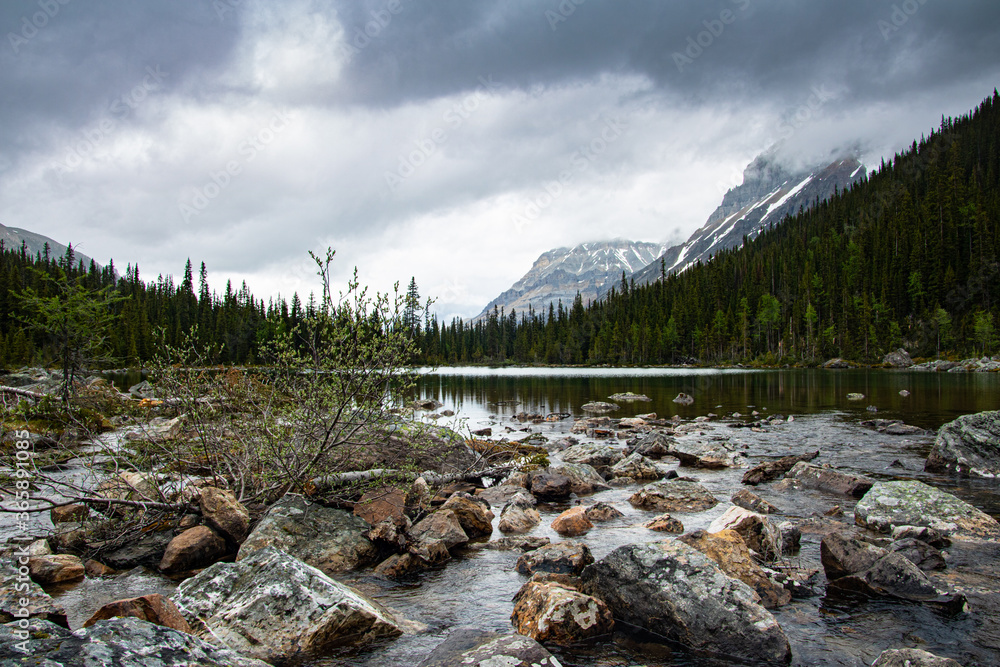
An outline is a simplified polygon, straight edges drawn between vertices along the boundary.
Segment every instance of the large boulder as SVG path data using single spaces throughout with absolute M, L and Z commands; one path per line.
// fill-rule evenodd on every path
M 516 569 L 520 574 L 531 575 L 537 572 L 546 572 L 577 575 L 581 573 L 586 566 L 595 561 L 589 549 L 585 544 L 572 540 L 566 540 L 558 543 L 545 545 L 537 549 L 521 554 L 516 563 Z
M 942 426 L 939 430 L 933 447 L 925 463 L 925 470 L 933 472 L 957 472 L 966 475 L 993 478 L 1000 476 L 1000 411 L 990 411 L 964 415 Z
M 855 506 L 855 523 L 880 532 L 891 532 L 896 526 L 926 526 L 955 539 L 1000 538 L 1000 524 L 989 515 L 954 496 L 918 481 L 879 481 Z
M 151 594 L 139 597 L 115 601 L 104 605 L 87 620 L 83 623 L 82 627 L 89 627 L 102 620 L 127 617 L 136 618 L 187 633 L 192 634 L 191 628 L 172 600 L 159 594 Z
M 91 626 L 72 633 L 45 621 L 31 621 L 28 640 L 22 640 L 17 634 L 16 622 L 0 626 L 0 665 L 43 665 L 47 667 L 93 667 L 97 665 L 112 667 L 183 667 L 224 665 L 228 667 L 269 667 L 267 662 L 247 656 L 178 630 L 135 618 L 114 618 L 100 621 Z
M 440 509 L 429 515 L 413 526 L 411 530 L 411 535 L 417 543 L 424 542 L 439 541 L 443 543 L 446 548 L 450 549 L 467 543 L 469 539 L 463 528 L 458 516 L 452 509 Z
M 183 532 L 173 538 L 167 546 L 159 565 L 159 569 L 165 573 L 175 573 L 187 571 L 210 565 L 226 554 L 226 542 L 211 529 L 206 526 L 199 525 Z
M 630 440 L 630 444 L 627 453 L 637 453 L 651 459 L 659 459 L 669 454 L 675 442 L 673 438 L 662 432 L 656 431 L 640 436 L 634 440 Z
M 747 546 L 755 552 L 762 558 L 769 561 L 779 558 L 782 554 L 782 536 L 780 530 L 765 516 L 737 506 L 731 506 L 725 513 L 713 521 L 708 528 L 708 533 L 716 533 L 727 530 L 731 530 L 739 534 Z
M 570 479 L 570 491 L 580 496 L 607 490 L 611 488 L 591 465 L 579 463 L 565 463 L 550 470 L 555 473 Z
M 743 465 L 745 460 L 741 453 L 732 451 L 719 442 L 705 442 L 685 440 L 674 442 L 668 454 L 677 458 L 683 466 L 711 469 L 721 469 Z
M 0 558 L 0 623 L 7 623 L 23 617 L 26 610 L 28 618 L 47 621 L 66 628 L 69 628 L 66 611 L 51 598 L 38 583 L 34 582 L 27 573 L 20 572 L 15 565 L 19 551 L 14 550 L 15 557 Z
M 823 537 L 821 541 L 821 561 L 828 579 L 832 580 L 868 569 L 889 552 L 885 549 L 868 543 L 841 532 L 833 532 Z
M 724 573 L 745 583 L 755 590 L 760 597 L 762 605 L 766 608 L 775 608 L 790 602 L 792 596 L 790 592 L 770 578 L 753 559 L 747 545 L 739 534 L 731 530 L 724 530 L 714 533 L 700 530 L 677 538 L 701 552 L 713 560 Z
M 871 667 L 962 667 L 961 663 L 949 658 L 941 657 L 920 649 L 907 648 L 909 649 L 890 649 L 882 652 L 877 659 L 873 662 Z
M 71 554 L 49 554 L 30 558 L 28 564 L 31 579 L 44 586 L 60 583 L 66 583 L 80 580 L 85 577 L 85 569 L 83 563 L 79 557 Z
M 627 500 L 636 508 L 661 512 L 697 512 L 709 509 L 718 504 L 718 500 L 704 487 L 696 482 L 691 482 L 679 480 L 670 480 L 646 485 Z
M 200 490 L 199 503 L 202 515 L 206 523 L 224 538 L 233 544 L 238 544 L 243 541 L 246 536 L 250 521 L 250 516 L 247 510 L 230 491 L 212 487 L 205 487 Z
M 637 452 L 633 452 L 610 468 L 610 472 L 611 476 L 621 478 L 628 478 L 641 481 L 644 480 L 656 480 L 662 478 L 664 475 L 651 460 L 642 455 Z
M 463 492 L 456 492 L 441 506 L 441 510 L 450 510 L 454 512 L 462 529 L 469 538 L 483 537 L 491 535 L 493 531 L 492 522 L 495 517 L 488 502 Z
M 912 366 L 913 362 L 907 351 L 901 347 L 885 354 L 883 358 L 883 364 L 899 368 L 906 368 Z
M 582 575 L 584 591 L 605 601 L 616 618 L 700 651 L 755 662 L 786 664 L 791 660 L 791 649 L 787 638 L 775 619 L 761 604 L 759 595 L 746 584 L 727 576 L 710 558 L 679 540 L 618 547 L 604 558 L 585 569 Z
M 597 636 L 609 634 L 613 630 L 614 622 L 610 611 L 601 600 L 556 583 L 544 583 L 528 581 L 514 597 L 515 606 L 510 619 L 517 632 L 541 642 L 550 642 L 562 645 L 568 645 Z
M 359 646 L 400 635 L 402 630 L 397 621 L 383 608 L 354 590 L 332 579 L 319 570 L 273 547 L 265 547 L 237 563 L 218 563 L 180 584 L 172 598 L 198 637 L 209 637 L 233 650 L 273 663 L 298 660 L 341 646 Z
M 962 594 L 938 589 L 916 565 L 898 553 L 887 553 L 866 569 L 829 581 L 827 588 L 828 595 L 838 591 L 853 594 L 859 594 L 874 597 L 884 597 L 934 605 L 951 614 L 961 613 L 967 609 L 966 598 Z
M 501 667 L 561 667 L 561 663 L 539 643 L 529 637 L 518 634 L 502 635 L 477 629 L 461 629 L 452 632 L 445 641 L 438 645 L 417 667 Z
M 786 456 L 775 460 L 762 462 L 745 473 L 742 478 L 742 484 L 757 485 L 781 478 L 794 466 L 801 461 L 810 461 L 819 456 L 819 450 L 799 455 Z
M 855 498 L 860 498 L 873 486 L 874 480 L 861 476 L 852 475 L 831 469 L 800 461 L 789 470 L 785 477 L 804 487 L 815 489 L 831 493 L 837 493 L 851 496 Z
M 600 474 L 607 474 L 611 467 L 626 457 L 620 449 L 608 445 L 596 443 L 583 443 L 567 448 L 562 455 L 563 461 L 570 463 L 578 463 L 590 465 Z
M 534 507 L 534 500 L 526 495 L 518 493 L 502 508 L 497 528 L 504 533 L 523 533 L 528 532 L 540 524 L 540 514 Z
M 558 534 L 565 536 L 579 536 L 584 534 L 590 530 L 593 526 L 586 513 L 586 508 L 582 506 L 575 506 L 563 512 L 552 521 L 551 526 Z
M 365 534 L 370 527 L 365 521 L 346 511 L 328 508 L 310 502 L 298 495 L 287 495 L 273 505 L 240 547 L 236 560 L 241 561 L 266 546 L 273 546 L 329 574 L 347 571 L 370 563 L 378 555 L 375 547 Z
M 572 483 L 570 478 L 559 474 L 547 472 L 532 475 L 529 482 L 530 486 L 530 492 L 539 499 L 552 501 L 557 500 L 563 500 L 569 497 L 572 492 Z

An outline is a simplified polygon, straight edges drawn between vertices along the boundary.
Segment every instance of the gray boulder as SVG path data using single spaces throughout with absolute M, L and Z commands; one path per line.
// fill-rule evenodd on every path
M 890 352 L 883 356 L 883 363 L 898 368 L 904 368 L 912 366 L 913 362 L 906 350 L 902 348 L 899 348 Z
M 668 454 L 677 458 L 683 466 L 713 469 L 720 469 L 744 465 L 745 459 L 741 453 L 732 451 L 720 443 L 688 441 L 682 440 L 674 443 L 669 450 Z
M 613 477 L 624 478 L 628 478 L 636 480 L 656 480 L 662 478 L 664 475 L 651 460 L 636 452 L 634 452 L 610 468 L 610 473 Z
M 347 571 L 370 563 L 377 555 L 377 550 L 365 534 L 370 528 L 368 523 L 346 511 L 328 508 L 310 502 L 298 495 L 287 495 L 273 505 L 240 547 L 236 560 L 243 560 L 262 548 L 273 546 L 329 574 Z
M 920 649 L 889 649 L 880 654 L 871 667 L 963 667 L 957 661 L 947 658 L 940 657 Z
M 608 445 L 593 443 L 583 443 L 569 448 L 564 451 L 562 457 L 564 462 L 586 464 L 591 466 L 600 474 L 605 474 L 617 463 L 625 458 L 624 454 L 621 450 Z
M 818 451 L 797 455 L 787 456 L 782 458 L 761 463 L 747 471 L 743 476 L 742 483 L 749 485 L 756 485 L 774 480 L 782 477 L 800 461 L 811 461 L 819 455 Z
M 830 581 L 827 588 L 828 594 L 837 591 L 874 597 L 885 597 L 934 605 L 951 614 L 961 613 L 967 609 L 966 597 L 962 594 L 938 589 L 916 565 L 898 553 L 888 553 L 880 558 L 868 568 Z
M 135 618 L 115 618 L 99 621 L 92 626 L 72 633 L 47 621 L 33 621 L 29 630 L 30 638 L 23 640 L 14 622 L 0 627 L 0 665 L 40 665 L 46 667 L 148 667 L 154 665 L 161 667 L 225 666 L 230 667 L 268 667 L 268 662 L 241 655 L 236 652 L 183 632 Z
M 555 473 L 569 479 L 571 492 L 580 495 L 587 495 L 612 488 L 606 484 L 604 478 L 597 473 L 596 469 L 587 464 L 579 463 L 565 463 L 550 470 Z
M 198 636 L 209 637 L 236 651 L 274 664 L 316 655 L 337 646 L 359 646 L 403 634 L 400 625 L 384 608 L 354 590 L 332 579 L 319 570 L 273 547 L 266 547 L 237 563 L 218 563 L 180 584 L 172 599 Z
M 760 596 L 746 584 L 724 574 L 712 560 L 697 550 L 678 540 L 638 545 L 628 545 L 617 548 L 606 557 L 585 569 L 582 575 L 584 592 L 604 600 L 616 618 L 700 651 L 756 662 L 786 665 L 791 659 L 791 650 L 787 637 L 772 615 L 760 603 Z
M 971 476 L 993 478 L 1000 476 L 1000 411 L 989 411 L 974 414 L 964 415 L 944 425 L 940 428 L 934 445 L 925 464 L 925 470 L 932 472 L 955 472 Z
M 53 623 L 65 628 L 69 627 L 66 612 L 41 587 L 26 575 L 21 575 L 14 565 L 19 551 L 15 549 L 14 556 L 5 555 L 0 563 L 0 624 L 14 621 L 26 608 L 29 618 Z
M 704 487 L 696 482 L 691 482 L 679 480 L 670 480 L 648 484 L 628 499 L 631 504 L 638 509 L 651 510 L 659 512 L 697 512 L 707 510 L 718 504 L 718 500 Z
M 476 629 L 461 629 L 452 632 L 446 640 L 440 644 L 423 660 L 419 663 L 418 667 L 526 667 L 561 667 L 561 663 L 539 643 L 533 639 L 517 634 L 501 635 Z
M 537 549 L 521 554 L 516 563 L 516 569 L 520 574 L 530 575 L 536 572 L 545 572 L 578 575 L 588 565 L 595 561 L 589 549 L 585 544 L 572 540 L 566 540 L 561 542 L 545 545 Z
M 890 532 L 898 526 L 925 526 L 956 539 L 1000 539 L 1000 524 L 989 515 L 954 496 L 918 481 L 878 481 L 855 506 L 855 523 L 880 532 Z
M 838 493 L 858 498 L 862 497 L 874 485 L 874 480 L 861 476 L 857 476 L 839 472 L 835 470 L 800 461 L 793 466 L 786 475 L 786 479 L 791 479 L 802 486 L 832 493 Z
M 655 459 L 659 459 L 669 454 L 671 449 L 675 442 L 673 438 L 662 432 L 654 431 L 638 438 L 634 440 L 630 440 L 630 444 L 627 451 L 630 453 L 638 453 L 648 458 Z

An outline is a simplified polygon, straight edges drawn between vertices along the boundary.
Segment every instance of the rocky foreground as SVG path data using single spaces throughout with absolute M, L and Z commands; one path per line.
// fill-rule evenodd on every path
M 472 547 L 520 551 L 515 567 L 525 582 L 510 604 L 511 633 L 474 629 L 455 631 L 423 659 L 422 665 L 560 665 L 555 654 L 567 647 L 606 642 L 615 632 L 637 633 L 717 664 L 803 664 L 779 619 L 782 608 L 816 596 L 853 605 L 879 599 L 985 629 L 1000 624 L 1000 523 L 952 494 L 911 478 L 868 478 L 824 464 L 824 453 L 804 446 L 788 456 L 761 458 L 718 435 L 725 430 L 779 431 L 791 418 L 663 420 L 649 414 L 624 419 L 599 416 L 576 420 L 562 438 L 529 437 L 547 450 L 553 462 L 516 471 L 488 487 L 476 479 L 431 486 L 431 472 L 404 486 L 375 488 L 348 507 L 328 507 L 299 495 L 285 495 L 256 516 L 231 491 L 205 483 L 178 491 L 196 502 L 201 511 L 95 560 L 85 560 L 84 506 L 53 509 L 54 533 L 47 538 L 8 552 L 0 563 L 0 661 L 4 664 L 91 665 L 281 665 L 307 662 L 336 651 L 384 646 L 404 635 L 426 632 L 425 619 L 409 619 L 341 581 L 349 572 L 407 582 L 424 570 L 445 568 Z M 109 577 L 138 565 L 184 579 L 170 598 L 152 594 L 108 604 L 72 632 L 66 613 L 45 589 L 87 578 Z M 928 469 L 990 478 L 1000 457 L 1000 412 L 969 415 L 941 428 L 927 462 Z M 987 664 L 996 631 L 977 633 L 978 647 L 954 647 L 949 655 L 935 655 L 903 639 L 870 664 L 923 666 Z M 620 545 L 597 559 L 588 546 L 589 537 L 622 520 L 623 510 L 643 512 L 648 539 Z M 854 508 L 846 517 L 840 507 L 802 522 L 773 519 L 782 500 L 803 494 L 816 494 Z M 744 469 L 741 487 L 725 502 L 699 478 L 701 472 Z M 108 487 L 123 494 L 160 481 L 150 474 L 122 473 Z M 798 558 L 803 534 L 820 537 L 818 567 Z M 540 536 L 543 509 L 568 505 L 548 526 L 559 538 Z M 590 495 L 623 489 L 628 507 L 591 499 Z M 708 525 L 689 531 L 684 523 L 709 511 L 715 516 Z M 865 425 L 881 433 L 904 425 L 874 421 Z M 546 416 L 521 414 L 527 425 Z M 976 662 L 957 662 L 962 655 L 973 655 Z

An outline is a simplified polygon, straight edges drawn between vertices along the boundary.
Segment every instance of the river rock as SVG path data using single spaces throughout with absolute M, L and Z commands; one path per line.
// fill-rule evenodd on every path
M 128 570 L 140 565 L 154 568 L 158 567 L 167 547 L 174 536 L 173 531 L 165 530 L 161 531 L 151 531 L 134 542 L 128 543 L 118 549 L 102 554 L 101 559 L 105 564 L 117 570 Z
M 1000 524 L 989 515 L 954 496 L 918 481 L 879 481 L 855 506 L 855 523 L 880 532 L 891 532 L 896 526 L 926 526 L 955 539 L 1000 539 Z
M 913 362 L 906 350 L 902 348 L 901 347 L 884 355 L 882 362 L 887 365 L 899 368 L 904 368 L 912 366 Z
M 782 553 L 782 537 L 780 532 L 774 524 L 765 516 L 737 506 L 730 506 L 723 515 L 714 520 L 708 527 L 707 532 L 716 533 L 726 530 L 732 530 L 741 536 L 746 545 L 764 559 L 770 561 L 779 558 Z
M 906 648 L 908 649 L 890 649 L 882 652 L 877 659 L 873 662 L 871 667 L 963 667 L 960 663 L 952 659 L 940 657 L 920 649 Z
M 917 539 L 937 548 L 943 548 L 948 546 L 952 543 L 947 537 L 940 532 L 931 528 L 924 526 L 916 526 L 900 525 L 892 529 L 892 540 Z
M 529 581 L 518 592 L 514 598 L 515 605 L 511 618 L 514 629 L 519 633 L 541 642 L 550 642 L 560 645 L 569 645 L 593 637 L 610 634 L 614 626 L 612 615 L 605 603 L 598 599 L 575 590 L 555 583 L 541 583 Z
M 582 575 L 585 592 L 604 600 L 616 618 L 700 651 L 756 662 L 787 664 L 791 658 L 790 643 L 776 620 L 761 604 L 759 595 L 746 584 L 727 576 L 710 558 L 679 540 L 618 547 L 600 561 L 586 568 Z
M 572 492 L 572 484 L 570 479 L 562 475 L 546 472 L 530 476 L 530 492 L 541 500 L 563 500 L 569 497 Z
M 450 510 L 454 512 L 462 529 L 469 538 L 483 537 L 491 535 L 493 531 L 492 522 L 495 517 L 488 502 L 460 491 L 452 496 L 442 505 L 441 510 Z
M 864 400 L 865 396 L 863 393 L 848 393 L 846 397 L 848 401 L 859 401 Z
M 855 476 L 805 462 L 799 462 L 794 465 L 786 475 L 786 479 L 793 480 L 795 484 L 808 488 L 815 489 L 831 493 L 837 493 L 859 498 L 863 496 L 874 484 L 874 480 L 861 476 Z
M 627 478 L 637 480 L 656 480 L 662 478 L 663 475 L 652 461 L 637 452 L 633 452 L 623 459 L 611 467 L 610 472 L 611 476 L 619 478 Z
M 580 463 L 590 465 L 600 474 L 606 474 L 612 466 L 625 458 L 624 454 L 621 450 L 608 445 L 596 443 L 583 443 L 566 449 L 563 453 L 563 461 L 570 463 Z
M 624 514 L 612 505 L 608 503 L 601 501 L 585 508 L 586 515 L 589 520 L 593 522 L 607 522 L 624 516 Z
M 630 391 L 618 393 L 608 397 L 610 401 L 638 402 L 650 402 L 653 400 L 642 394 L 637 394 Z
M 587 495 L 610 489 L 611 487 L 605 483 L 604 479 L 591 465 L 580 463 L 565 463 L 550 470 L 556 474 L 566 477 L 570 480 L 570 488 L 571 492 L 578 495 Z
M 98 485 L 95 490 L 95 497 L 117 500 L 146 501 L 159 502 L 163 500 L 160 496 L 156 481 L 152 474 L 127 471 L 123 471 Z M 121 506 L 113 506 L 106 510 L 109 513 L 116 513 L 120 511 Z M 95 506 L 99 509 L 104 510 L 104 506 Z
M 15 623 L 0 626 L 0 663 L 7 665 L 35 664 L 47 667 L 93 667 L 98 665 L 117 667 L 183 667 L 224 665 L 228 667 L 269 667 L 267 662 L 248 657 L 178 630 L 135 618 L 114 618 L 101 621 L 72 633 L 45 621 L 33 621 L 30 630 L 30 638 L 22 644 L 26 651 L 19 650 L 21 640 L 13 635 Z
M 425 658 L 419 663 L 419 667 L 561 667 L 561 663 L 539 643 L 533 639 L 519 634 L 503 635 L 470 628 L 454 631 Z
M 929 571 L 945 569 L 946 563 L 942 552 L 925 542 L 914 538 L 905 538 L 891 543 L 887 548 L 891 552 L 898 553 L 908 559 L 924 572 Z
M 621 408 L 617 404 L 609 402 L 596 401 L 587 403 L 581 406 L 581 410 L 585 412 L 598 413 L 603 413 L 615 411 Z
M 203 487 L 200 492 L 199 503 L 202 514 L 207 524 L 223 537 L 234 544 L 238 544 L 245 539 L 250 521 L 250 516 L 247 510 L 230 491 L 212 487 Z
M 582 535 L 588 532 L 594 526 L 588 518 L 586 514 L 586 508 L 582 506 L 575 506 L 563 512 L 552 521 L 551 528 L 561 535 L 573 537 Z
M 714 561 L 724 573 L 745 583 L 755 590 L 760 597 L 762 606 L 771 609 L 790 603 L 792 596 L 791 592 L 773 580 L 754 562 L 749 549 L 741 536 L 734 531 L 724 530 L 714 533 L 700 530 L 677 538 L 703 553 Z
M 343 510 L 333 509 L 309 502 L 302 496 L 289 494 L 273 505 L 240 547 L 236 560 L 240 561 L 258 550 L 268 546 L 273 546 L 329 574 L 347 571 L 370 563 L 377 555 L 375 547 L 365 535 L 370 526 L 363 520 Z
M 502 508 L 498 525 L 500 531 L 506 533 L 522 533 L 530 531 L 540 523 L 540 514 L 534 508 L 534 499 L 522 494 L 518 494 Z
M 85 577 L 85 569 L 80 558 L 70 554 L 56 554 L 31 557 L 28 563 L 31 579 L 43 586 L 59 583 L 66 583 L 80 580 Z
M 377 489 L 366 491 L 354 506 L 353 511 L 354 515 L 359 517 L 372 526 L 378 524 L 387 518 L 401 519 L 405 514 L 407 503 L 407 494 L 403 490 L 393 487 L 385 486 Z
M 159 594 L 152 594 L 144 596 L 116 601 L 104 605 L 87 620 L 83 623 L 82 627 L 87 628 L 102 620 L 121 617 L 129 617 L 136 618 L 183 632 L 193 634 L 189 625 L 172 600 Z
M 761 498 L 747 489 L 740 489 L 731 497 L 731 502 L 735 505 L 756 513 L 763 514 L 773 514 L 779 512 L 775 506 Z
M 85 572 L 87 577 L 94 578 L 109 576 L 117 574 L 118 571 L 98 561 L 91 559 L 87 559 L 84 563 Z
M 683 466 L 711 469 L 720 469 L 739 466 L 743 464 L 745 458 L 740 453 L 731 451 L 718 443 L 712 443 L 689 441 L 677 441 L 670 447 L 669 454 L 677 458 Z
M 838 591 L 875 597 L 886 597 L 915 602 L 932 604 L 951 614 L 956 614 L 966 610 L 967 606 L 965 596 L 961 594 L 939 590 L 916 565 L 898 553 L 887 553 L 866 569 L 834 579 L 828 583 L 827 592 Z
M 630 497 L 629 501 L 635 508 L 663 512 L 697 512 L 711 509 L 719 502 L 707 489 L 697 482 L 683 481 L 678 479 L 648 484 Z
M 29 618 L 44 621 L 48 621 L 65 628 L 69 627 L 65 610 L 59 605 L 34 581 L 28 575 L 20 573 L 15 565 L 19 557 L 19 552 L 16 548 L 12 556 L 7 556 L 0 559 L 0 623 L 6 623 L 17 620 L 26 608 Z
M 618 428 L 623 430 L 640 428 L 646 426 L 646 421 L 638 417 L 633 417 L 631 418 L 621 418 L 618 423 Z
M 684 533 L 684 526 L 680 521 L 669 514 L 662 514 L 642 524 L 644 528 L 657 532 L 676 533 Z
M 402 634 L 401 626 L 388 612 L 356 591 L 334 580 L 319 570 L 269 545 L 237 563 L 218 563 L 181 583 L 172 598 L 198 637 L 209 637 L 238 652 L 273 663 L 300 660 L 310 655 L 319 655 L 331 648 L 345 645 L 360 646 Z
M 675 442 L 673 438 L 660 431 L 655 431 L 648 434 L 644 435 L 633 441 L 626 451 L 630 454 L 637 453 L 651 459 L 659 459 L 669 454 Z
M 687 394 L 682 392 L 677 395 L 673 400 L 673 402 L 682 405 L 690 405 L 694 403 L 694 398 Z
M 833 580 L 866 570 L 887 554 L 887 550 L 860 540 L 842 532 L 834 532 L 823 537 L 821 541 L 821 561 L 828 579 Z
M 202 525 L 187 530 L 174 537 L 167 546 L 159 565 L 161 571 L 168 574 L 187 571 L 210 565 L 226 554 L 226 542 L 210 528 Z
M 803 454 L 783 457 L 776 460 L 763 462 L 747 471 L 743 476 L 742 484 L 755 485 L 772 481 L 782 477 L 800 461 L 810 461 L 819 456 L 819 450 Z
M 874 419 L 860 422 L 861 426 L 889 435 L 925 435 L 929 432 L 922 428 L 906 424 L 900 420 L 886 419 Z
M 786 556 L 794 554 L 799 551 L 802 532 L 800 528 L 792 522 L 787 520 L 777 524 L 777 528 L 781 534 L 782 544 L 782 555 Z
M 516 563 L 516 569 L 520 574 L 530 575 L 536 572 L 548 572 L 579 575 L 586 566 L 594 562 L 593 557 L 589 549 L 585 544 L 572 540 L 566 540 L 561 542 L 545 545 L 533 551 L 526 552 L 519 557 Z
M 925 470 L 932 472 L 955 472 L 971 476 L 993 478 L 1000 476 L 1000 411 L 990 411 L 964 415 L 942 426 L 939 430 L 933 447 L 925 464 Z
M 465 544 L 469 539 L 462 527 L 457 514 L 452 509 L 440 509 L 426 517 L 412 527 L 410 533 L 412 538 L 417 542 L 440 541 L 449 549 Z

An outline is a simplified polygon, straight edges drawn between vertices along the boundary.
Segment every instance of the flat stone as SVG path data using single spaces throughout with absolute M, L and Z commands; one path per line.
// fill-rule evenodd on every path
M 595 561 L 589 549 L 585 544 L 572 540 L 567 540 L 560 542 L 546 545 L 535 550 L 522 554 L 517 560 L 516 569 L 520 574 L 530 575 L 536 572 L 549 572 L 578 575 L 588 565 Z
M 801 461 L 793 466 L 786 474 L 786 478 L 793 479 L 798 483 L 805 487 L 833 493 L 837 493 L 851 496 L 855 498 L 860 498 L 873 486 L 874 480 L 861 476 L 855 476 Z
M 761 463 L 747 471 L 743 476 L 742 483 L 749 485 L 757 485 L 781 478 L 800 461 L 810 461 L 819 456 L 819 450 L 803 454 L 783 457 L 778 459 Z
M 419 667 L 561 667 L 561 663 L 539 643 L 533 639 L 519 634 L 502 635 L 469 628 L 452 631 L 446 640 L 440 644 L 425 658 L 419 663 Z
M 961 663 L 952 659 L 941 657 L 920 649 L 906 648 L 908 649 L 890 649 L 882 652 L 871 667 L 962 667 Z
M 629 498 L 629 502 L 638 509 L 652 510 L 662 512 L 697 512 L 709 509 L 718 504 L 718 500 L 704 487 L 698 483 L 678 480 L 670 480 L 663 482 L 657 482 L 646 486 Z
M 918 481 L 880 481 L 855 505 L 855 523 L 880 532 L 891 532 L 896 526 L 926 526 L 955 539 L 1000 539 L 1000 524 L 989 515 L 954 496 Z
M 747 489 L 740 489 L 731 497 L 731 502 L 735 505 L 759 514 L 773 514 L 779 512 L 778 508 Z

